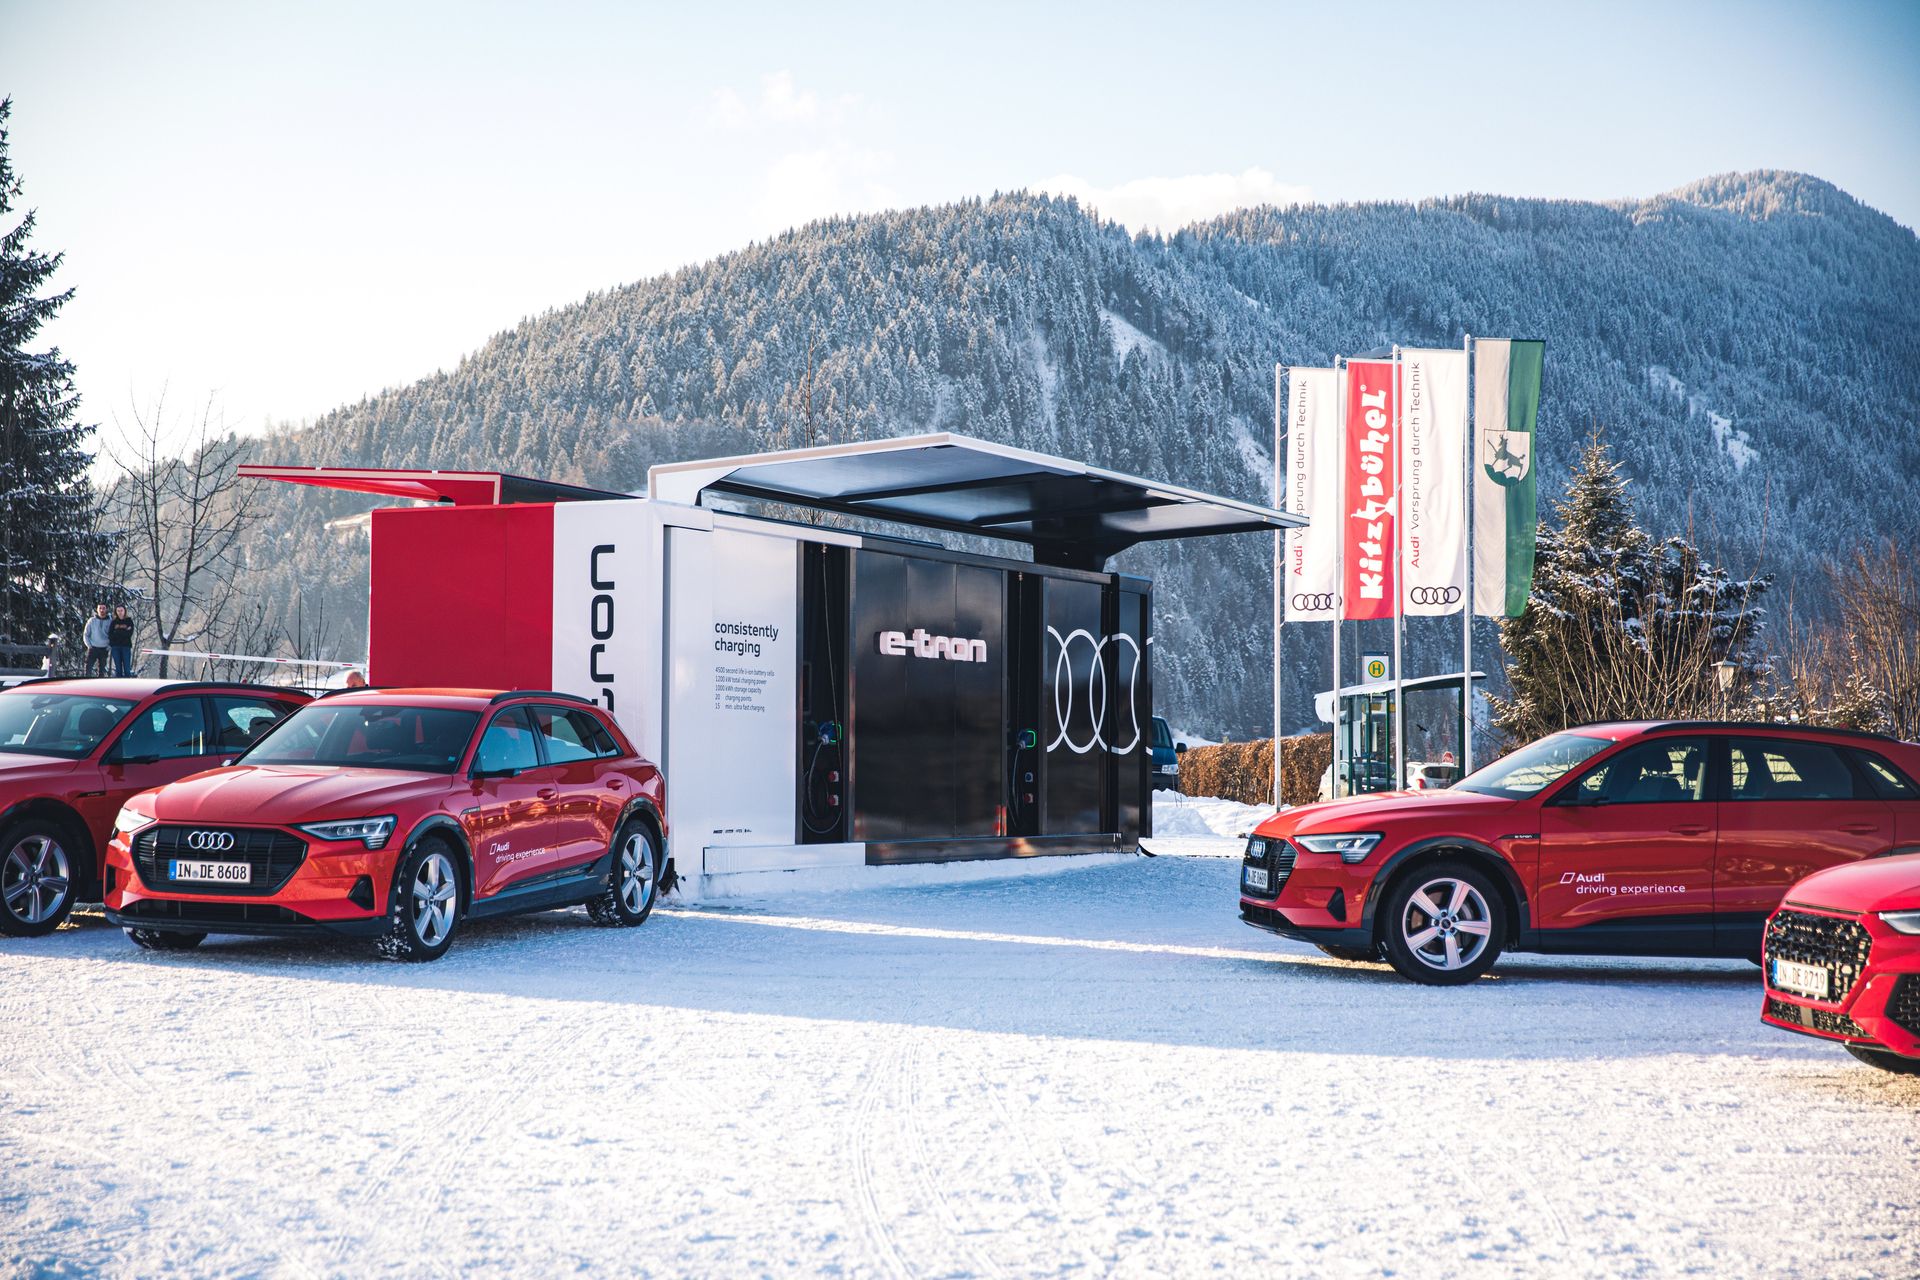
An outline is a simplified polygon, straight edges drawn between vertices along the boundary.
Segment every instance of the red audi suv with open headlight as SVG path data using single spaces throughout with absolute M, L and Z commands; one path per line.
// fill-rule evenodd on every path
M 233 764 L 133 797 L 120 812 L 108 857 L 106 905 L 109 917 L 150 950 L 192 948 L 209 933 L 276 934 L 322 931 L 372 938 L 391 959 L 438 959 L 464 919 L 583 905 L 597 924 L 632 927 L 647 919 L 661 885 L 669 886 L 662 778 L 596 704 L 559 692 L 365 689 L 327 695 L 296 712 Z
M 1786 1029 L 1837 1040 L 1862 1061 L 1889 1071 L 1920 1075 L 1920 855 L 1909 855 L 1834 868 L 1813 874 L 1793 886 L 1767 926 L 1763 966 L 1767 987 L 1762 1010 L 1763 1021 Z
M 1248 843 L 1240 880 L 1241 915 L 1248 924 L 1314 943 L 1342 959 L 1386 958 L 1405 978 L 1438 986 L 1470 981 L 1487 972 L 1503 949 L 1573 954 L 1759 957 L 1762 927 L 1790 885 L 1814 871 L 1920 847 L 1920 747 L 1873 735 L 1781 725 L 1643 721 L 1587 726 L 1548 736 L 1483 768 L 1451 788 L 1371 795 L 1285 810 L 1259 826 Z

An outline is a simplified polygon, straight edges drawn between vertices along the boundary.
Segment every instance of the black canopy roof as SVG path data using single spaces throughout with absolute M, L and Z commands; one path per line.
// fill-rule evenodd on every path
M 655 466 L 649 471 L 649 498 L 698 505 L 708 493 L 761 500 L 944 531 L 1007 539 L 1031 544 L 1036 562 L 1099 570 L 1113 554 L 1142 542 L 1304 526 L 1304 518 L 1268 508 L 951 433 L 935 434 Z

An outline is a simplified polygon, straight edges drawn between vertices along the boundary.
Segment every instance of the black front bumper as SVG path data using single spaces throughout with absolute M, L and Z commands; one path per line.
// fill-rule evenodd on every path
M 1244 923 L 1261 930 L 1294 940 L 1315 944 L 1363 947 L 1371 945 L 1374 940 L 1370 928 L 1354 927 L 1336 929 L 1318 928 L 1304 928 L 1294 924 L 1277 910 L 1242 900 L 1240 914 Z
M 166 899 L 141 899 L 120 910 L 106 910 L 107 919 L 115 926 L 173 932 L 275 937 L 326 934 L 358 938 L 376 938 L 385 933 L 389 925 L 385 914 L 346 920 L 315 920 L 276 904 L 181 901 Z

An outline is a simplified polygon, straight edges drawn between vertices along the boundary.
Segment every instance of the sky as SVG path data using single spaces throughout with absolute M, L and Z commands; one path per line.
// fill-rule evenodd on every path
M 1133 228 L 1170 228 L 1249 203 L 1412 199 L 1473 191 L 1594 200 L 1650 196 L 1714 173 L 1776 167 L 1817 174 L 1913 228 L 1920 210 L 1920 2 L 1854 3 L 1346 4 L 799 5 L 166 3 L 0 0 L 0 95 L 12 95 L 11 152 L 41 248 L 67 255 L 55 282 L 76 295 L 44 337 L 78 363 L 84 415 L 111 437 L 163 396 L 169 422 L 206 412 L 242 431 L 298 421 L 450 366 L 522 317 L 722 253 L 823 215 L 927 204 L 1024 187 L 1073 194 Z

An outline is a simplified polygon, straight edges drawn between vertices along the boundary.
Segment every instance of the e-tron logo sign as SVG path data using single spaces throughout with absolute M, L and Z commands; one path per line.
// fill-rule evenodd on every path
M 223 852 L 231 850 L 235 844 L 235 837 L 231 832 L 219 831 L 191 831 L 186 838 L 187 847 L 191 850 L 201 852 Z
M 885 656 L 902 657 L 906 656 L 966 663 L 984 663 L 989 659 L 985 640 L 930 635 L 923 629 L 917 628 L 910 634 L 896 630 L 880 631 L 877 636 L 878 652 Z
M 589 628 L 593 641 L 589 649 L 588 662 L 588 678 L 598 687 L 597 692 L 601 704 L 610 712 L 615 711 L 614 674 L 605 669 L 605 657 L 615 630 L 614 580 L 611 569 L 603 567 L 603 558 L 610 561 L 615 551 L 613 544 L 599 544 L 592 547 L 588 557 L 588 577 L 592 594 L 589 606 Z

